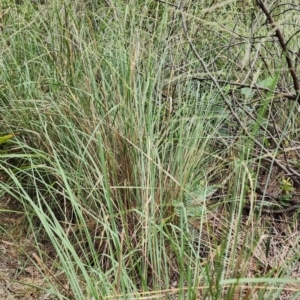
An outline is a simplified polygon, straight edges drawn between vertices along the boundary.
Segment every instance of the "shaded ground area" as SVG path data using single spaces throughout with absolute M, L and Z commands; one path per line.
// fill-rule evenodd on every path
M 0 225 L 1 229 L 0 250 L 0 299 L 35 299 L 44 300 L 57 299 L 53 294 L 53 290 L 51 291 L 55 285 L 61 290 L 67 289 L 69 286 L 62 286 L 67 282 L 62 280 L 62 274 L 58 274 L 52 270 L 55 264 L 53 258 L 52 245 L 45 240 L 40 245 L 40 249 L 37 251 L 34 245 L 34 236 L 28 236 L 27 230 L 28 224 L 24 214 L 19 213 L 15 210 L 18 206 L 16 202 L 7 200 L 9 199 L 5 197 L 1 200 L 2 206 L 0 210 Z
M 47 287 L 47 278 L 41 274 L 36 264 L 30 258 L 38 260 L 37 254 L 31 250 L 25 255 L 26 248 L 30 248 L 30 245 L 26 245 L 26 240 L 21 246 L 12 241 L 4 240 L 0 240 L 0 299 L 50 299 L 54 299 L 49 292 L 42 291 Z

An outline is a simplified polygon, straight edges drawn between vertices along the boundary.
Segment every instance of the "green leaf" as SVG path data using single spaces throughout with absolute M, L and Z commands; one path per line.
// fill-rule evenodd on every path
M 10 135 L 7 135 L 0 137 L 0 144 L 2 144 L 6 142 L 15 136 L 12 134 L 8 134 Z
M 289 194 L 282 195 L 280 198 L 280 200 L 285 202 L 291 200 L 292 196 L 292 195 L 288 193 Z
M 242 94 L 245 95 L 246 99 L 252 98 L 255 94 L 255 91 L 253 89 L 249 88 L 242 88 L 241 91 Z
M 273 86 L 274 82 L 274 78 L 270 77 L 267 78 L 259 82 L 259 86 L 263 87 L 264 88 L 271 88 Z

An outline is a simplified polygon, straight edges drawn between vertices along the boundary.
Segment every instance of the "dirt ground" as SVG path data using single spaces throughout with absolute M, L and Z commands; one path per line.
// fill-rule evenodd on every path
M 26 245 L 27 241 L 20 245 L 11 240 L 2 239 L 0 242 L 0 299 L 33 299 L 46 300 L 54 299 L 49 292 L 42 290 L 48 286 L 45 278 L 42 274 L 38 265 L 39 257 L 32 249 L 26 252 L 26 248 L 30 248 L 30 245 Z

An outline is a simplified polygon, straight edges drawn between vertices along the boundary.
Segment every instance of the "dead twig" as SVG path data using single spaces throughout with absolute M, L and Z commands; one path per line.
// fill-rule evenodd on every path
M 256 0 L 257 5 L 258 5 L 266 16 L 269 23 L 275 31 L 275 35 L 277 38 L 285 56 L 288 67 L 288 69 L 293 80 L 294 89 L 295 89 L 297 96 L 297 101 L 300 105 L 300 96 L 299 98 L 300 92 L 300 86 L 298 78 L 296 72 L 295 68 L 293 65 L 292 60 L 289 54 L 289 51 L 287 47 L 287 43 L 285 41 L 281 31 L 279 27 L 274 21 L 269 11 L 262 0 Z
M 244 132 L 246 136 L 250 139 L 264 152 L 266 157 L 271 157 L 271 164 L 275 164 L 277 166 L 287 174 L 291 175 L 290 176 L 297 185 L 300 186 L 300 182 L 298 179 L 300 175 L 297 171 L 293 170 L 289 170 L 276 158 L 274 154 L 273 154 L 262 144 L 250 134 L 247 128 L 238 116 L 230 102 L 227 98 L 215 77 L 211 73 L 203 59 L 198 52 L 189 34 L 188 28 L 183 10 L 184 4 L 182 0 L 180 5 L 181 9 L 181 15 L 184 32 L 191 49 L 203 68 L 208 77 L 209 77 L 217 88 L 222 98 L 230 112 L 241 128 Z M 298 100 L 299 102 L 299 97 Z

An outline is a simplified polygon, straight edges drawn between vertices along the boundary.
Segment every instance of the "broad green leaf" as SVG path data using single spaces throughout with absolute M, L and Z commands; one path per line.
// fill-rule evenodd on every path
M 273 86 L 275 78 L 269 77 L 259 82 L 259 86 L 263 87 L 264 88 L 269 88 Z

